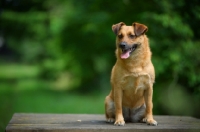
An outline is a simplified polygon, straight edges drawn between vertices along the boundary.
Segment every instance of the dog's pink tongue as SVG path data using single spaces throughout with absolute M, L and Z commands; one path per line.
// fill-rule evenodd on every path
M 130 55 L 130 51 L 129 50 L 127 51 L 126 52 L 121 54 L 121 58 L 123 59 L 127 59 Z

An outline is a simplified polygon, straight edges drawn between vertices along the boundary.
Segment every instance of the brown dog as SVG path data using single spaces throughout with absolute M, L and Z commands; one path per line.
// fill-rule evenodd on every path
M 155 78 L 154 68 L 151 59 L 151 52 L 149 46 L 148 39 L 145 33 L 149 29 L 145 25 L 137 23 L 133 23 L 132 26 L 127 26 L 122 22 L 119 23 L 112 26 L 113 31 L 116 35 L 116 52 L 117 60 L 112 70 L 111 79 L 112 90 L 105 100 L 105 111 L 107 122 L 114 122 L 115 120 L 115 125 L 123 126 L 125 123 L 125 121 L 139 122 L 140 121 L 145 122 L 150 125 L 157 125 L 157 122 L 153 119 L 152 110 L 153 106 L 152 102 L 153 90 L 153 85 Z

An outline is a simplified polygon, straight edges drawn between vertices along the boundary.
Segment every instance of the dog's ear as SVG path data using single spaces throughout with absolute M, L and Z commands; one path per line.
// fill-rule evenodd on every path
M 119 29 L 120 31 L 121 26 L 125 25 L 125 23 L 121 22 L 120 23 L 113 25 L 112 26 L 112 30 L 117 36 Z
M 138 23 L 137 24 L 136 22 L 132 24 L 134 28 L 135 35 L 138 36 L 139 36 L 147 32 L 148 28 L 148 27 L 142 24 Z

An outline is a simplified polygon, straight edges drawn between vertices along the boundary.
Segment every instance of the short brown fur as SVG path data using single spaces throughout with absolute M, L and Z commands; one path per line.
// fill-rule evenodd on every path
M 125 123 L 125 121 L 139 122 L 140 121 L 145 122 L 150 125 L 157 125 L 157 122 L 153 118 L 152 112 L 153 106 L 152 100 L 153 92 L 153 84 L 155 80 L 155 76 L 154 69 L 153 65 L 151 61 L 151 53 L 147 36 L 145 34 L 148 29 L 145 25 L 137 23 L 133 23 L 132 26 L 127 26 L 122 22 L 119 23 L 112 26 L 113 31 L 116 35 L 116 54 L 117 60 L 112 70 L 111 77 L 111 84 L 112 88 L 110 94 L 106 97 L 105 102 L 105 114 L 108 122 L 116 122 L 113 124 L 123 126 Z M 136 48 L 131 52 L 129 57 L 125 59 L 120 56 L 123 54 L 122 46 L 123 48 L 123 43 L 130 47 L 135 44 Z

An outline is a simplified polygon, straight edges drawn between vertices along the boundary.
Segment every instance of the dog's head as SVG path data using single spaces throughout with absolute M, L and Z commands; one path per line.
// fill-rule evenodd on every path
M 144 25 L 139 23 L 133 23 L 132 26 L 127 26 L 122 22 L 119 23 L 112 26 L 112 28 L 113 31 L 116 35 L 116 45 L 121 58 L 122 59 L 126 59 L 130 57 L 135 51 L 136 53 L 138 49 L 142 47 L 140 46 L 144 43 L 144 39 L 145 35 L 144 35 L 147 31 L 148 30 L 147 26 Z

